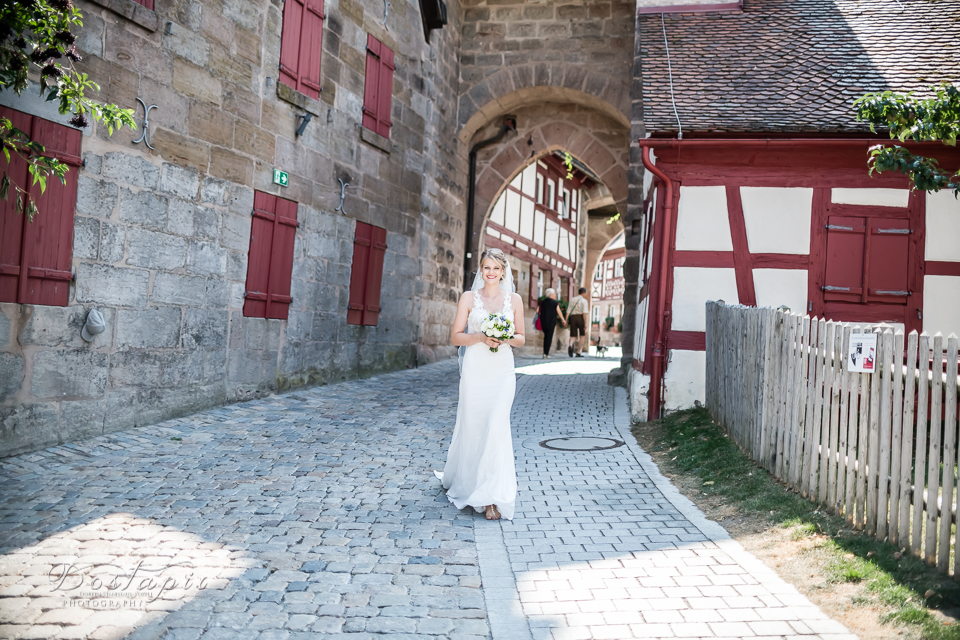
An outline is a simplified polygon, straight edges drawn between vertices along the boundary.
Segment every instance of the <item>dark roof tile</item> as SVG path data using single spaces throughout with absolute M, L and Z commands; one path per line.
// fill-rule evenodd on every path
M 684 131 L 772 132 L 809 131 L 866 132 L 870 127 L 856 121 L 852 102 L 864 93 L 884 90 L 917 91 L 921 94 L 933 84 L 960 81 L 960 0 L 745 0 L 743 13 L 664 14 L 673 74 L 674 96 Z M 660 15 L 644 14 L 638 18 L 638 38 L 641 42 L 644 119 L 648 132 L 676 132 Z

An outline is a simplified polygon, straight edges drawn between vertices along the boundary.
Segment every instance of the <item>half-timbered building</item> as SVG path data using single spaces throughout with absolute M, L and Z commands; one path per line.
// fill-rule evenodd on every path
M 827 319 L 866 323 L 888 323 L 904 329 L 960 334 L 960 203 L 949 193 L 913 192 L 906 177 L 898 174 L 870 175 L 867 167 L 868 147 L 888 139 L 855 119 L 853 100 L 869 91 L 928 91 L 932 84 L 960 79 L 960 2 L 914 3 L 895 8 L 877 3 L 765 0 L 729 7 L 730 11 L 639 16 L 638 36 L 643 63 L 643 111 L 648 136 L 639 140 L 642 161 L 650 173 L 642 217 L 631 228 L 639 283 L 631 378 L 632 408 L 640 417 L 688 407 L 704 399 L 705 301 L 723 299 L 725 303 L 789 308 Z M 960 151 L 934 143 L 907 147 L 938 159 L 943 167 L 960 167 Z

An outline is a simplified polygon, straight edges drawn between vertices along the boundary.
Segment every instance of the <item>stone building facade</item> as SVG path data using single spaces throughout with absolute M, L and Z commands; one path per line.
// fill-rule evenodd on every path
M 143 424 L 292 386 L 324 383 L 405 367 L 451 354 L 447 333 L 462 281 L 459 264 L 464 188 L 456 120 L 461 9 L 451 2 L 446 28 L 433 31 L 427 44 L 417 3 L 394 2 L 385 22 L 381 0 L 328 0 L 324 4 L 319 100 L 277 83 L 284 4 L 257 0 L 157 0 L 153 12 L 131 1 L 80 2 L 85 24 L 78 38 L 83 70 L 101 86 L 100 98 L 144 113 L 136 98 L 151 106 L 146 142 L 134 143 L 143 131 L 107 133 L 96 126 L 84 131 L 78 181 L 71 269 L 75 276 L 66 306 L 0 303 L 0 453 L 9 454 Z M 297 220 L 287 319 L 247 318 L 243 312 L 255 190 L 297 202 Z M 357 222 L 386 229 L 379 319 L 375 327 L 346 323 Z M 380 136 L 362 126 L 368 34 L 395 53 L 390 136 Z M 58 122 L 63 118 L 26 93 L 21 99 L 6 91 L 3 105 Z M 79 331 L 91 308 L 102 312 L 107 329 L 88 344 Z M 289 173 L 288 187 L 273 184 L 274 167 Z M 313 116 L 299 136 L 295 132 L 307 112 Z M 340 180 L 348 184 L 340 211 Z
M 447 0 L 445 25 L 425 38 L 419 2 L 370 0 L 142 0 L 76 0 L 85 20 L 77 42 L 84 59 L 78 66 L 102 87 L 98 98 L 136 110 L 138 125 L 150 105 L 148 130 L 107 132 L 95 125 L 83 131 L 69 266 L 74 278 L 65 307 L 0 301 L 0 456 L 184 415 L 199 409 L 302 385 L 321 384 L 450 357 L 449 329 L 464 280 L 464 245 L 469 232 L 476 252 L 493 203 L 512 178 L 543 155 L 566 150 L 600 180 L 588 197 L 586 232 L 579 240 L 576 274 L 586 282 L 605 246 L 624 226 L 605 222 L 616 211 L 629 226 L 630 132 L 637 115 L 633 112 L 634 8 L 633 2 Z M 286 318 L 250 317 L 249 277 L 256 236 L 256 197 L 296 202 Z M 284 44 L 284 10 L 293 3 L 322 16 L 318 91 L 288 86 L 291 72 L 280 68 Z M 379 228 L 386 234 L 376 326 L 349 324 L 361 230 Z M 389 108 L 376 115 L 389 133 L 365 124 L 371 46 L 393 52 Z M 505 116 L 513 116 L 518 129 L 477 154 L 474 225 L 466 229 L 469 153 L 474 144 L 496 133 Z M 0 106 L 65 124 L 36 94 L 2 92 Z M 107 329 L 88 344 L 79 331 L 92 309 L 102 312 Z M 287 173 L 287 186 L 274 184 L 275 168 Z

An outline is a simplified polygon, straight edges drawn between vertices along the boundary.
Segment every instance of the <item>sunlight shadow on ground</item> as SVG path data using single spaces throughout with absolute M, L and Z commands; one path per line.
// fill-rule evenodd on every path
M 0 557 L 0 637 L 18 637 L 121 638 L 137 627 L 162 618 L 205 592 L 220 590 L 254 564 L 246 553 L 216 542 L 207 542 L 198 536 L 127 513 L 119 512 L 95 519 L 85 524 L 55 534 L 34 545 L 21 548 Z
M 568 359 L 555 361 L 534 360 L 528 365 L 521 360 L 518 361 L 516 368 L 517 373 L 525 375 L 551 375 L 604 374 L 619 366 L 619 361 L 612 359 Z

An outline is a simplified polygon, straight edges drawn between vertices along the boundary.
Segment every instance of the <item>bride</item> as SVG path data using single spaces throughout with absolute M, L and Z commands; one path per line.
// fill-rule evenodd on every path
M 452 329 L 451 343 L 460 348 L 461 376 L 456 424 L 443 474 L 437 473 L 450 501 L 459 509 L 472 505 L 478 512 L 485 511 L 487 520 L 513 519 L 517 488 L 510 422 L 510 414 L 516 386 L 512 348 L 500 348 L 494 353 L 490 348 L 524 346 L 523 302 L 520 296 L 514 292 L 513 277 L 505 254 L 497 249 L 487 249 L 481 256 L 480 268 L 470 291 L 462 293 Z M 514 318 L 515 337 L 503 342 L 480 333 L 480 325 L 489 314 L 501 312 Z

